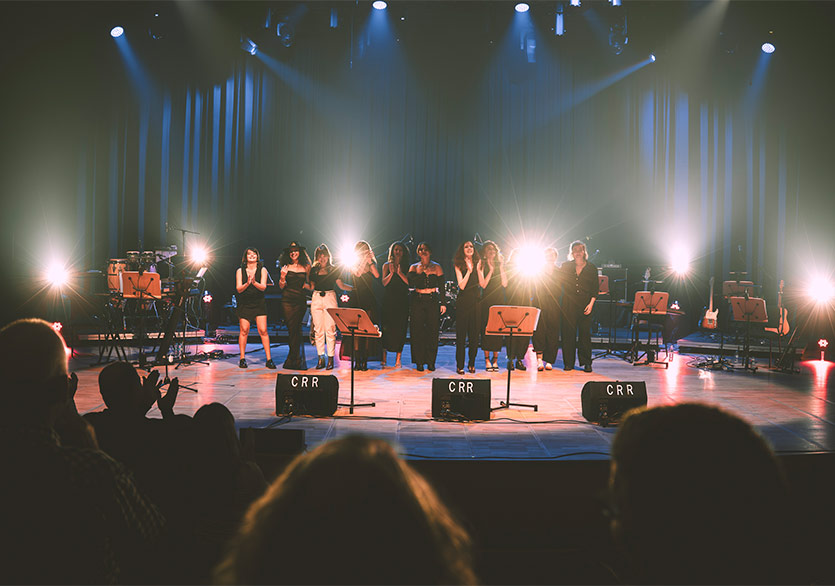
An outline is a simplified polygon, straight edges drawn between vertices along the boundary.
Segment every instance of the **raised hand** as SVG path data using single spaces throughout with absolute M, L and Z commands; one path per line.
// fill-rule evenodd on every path
M 159 390 L 163 383 L 159 382 L 160 372 L 154 370 L 149 373 L 147 377 L 142 378 L 143 416 L 155 404 L 160 397 L 160 390 Z
M 174 414 L 173 408 L 177 398 L 179 389 L 179 381 L 177 376 L 170 381 L 167 392 L 164 396 L 160 396 L 157 400 L 157 405 L 164 419 L 165 418 Z

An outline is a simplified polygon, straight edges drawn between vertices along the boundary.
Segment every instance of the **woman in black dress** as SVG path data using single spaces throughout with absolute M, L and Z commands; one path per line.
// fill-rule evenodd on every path
M 262 262 L 258 250 L 254 248 L 246 248 L 243 254 L 241 265 L 236 271 L 237 313 L 239 321 L 239 345 L 240 351 L 239 368 L 248 368 L 245 356 L 247 342 L 251 324 L 254 320 L 265 351 L 266 359 L 266 367 L 272 369 L 276 368 L 271 357 L 270 341 L 267 326 L 267 314 L 264 293 L 269 279 L 269 275 Z
M 431 260 L 431 249 L 426 242 L 421 242 L 416 249 L 420 261 L 409 266 L 409 286 L 414 289 L 410 303 L 410 320 L 412 359 L 418 371 L 423 372 L 425 364 L 429 371 L 434 371 L 437 354 L 440 315 L 446 312 L 446 307 L 440 303 L 439 289 L 442 285 L 443 270 L 439 264 Z
M 576 359 L 586 372 L 592 372 L 591 314 L 595 300 L 599 293 L 599 284 L 597 267 L 588 261 L 588 255 L 584 242 L 577 240 L 570 245 L 569 261 L 563 263 L 560 269 L 563 290 L 562 305 L 562 341 L 564 370 L 568 371 L 573 370 Z
M 395 368 L 400 368 L 402 352 L 405 342 L 407 332 L 409 315 L 408 280 L 407 274 L 409 269 L 410 260 L 408 250 L 405 244 L 399 241 L 390 245 L 388 255 L 388 261 L 382 266 L 382 282 L 384 289 L 382 307 L 382 344 L 383 348 L 381 365 L 385 368 L 387 351 L 396 352 Z
M 293 370 L 306 370 L 307 366 L 303 351 L 301 327 L 303 318 L 306 308 L 306 286 L 311 263 L 304 247 L 293 241 L 285 249 L 279 260 L 281 267 L 279 285 L 283 291 L 282 306 L 289 339 L 289 352 L 283 368 Z
M 472 241 L 467 241 L 459 245 L 453 259 L 456 280 L 459 290 L 456 302 L 456 361 L 458 374 L 464 374 L 464 366 L 465 348 L 468 355 L 468 369 L 469 373 L 475 373 L 475 363 L 478 347 L 480 315 L 478 311 L 480 284 L 484 279 L 480 256 L 476 251 Z
M 482 348 L 484 352 L 486 371 L 498 372 L 498 352 L 502 349 L 503 340 L 502 336 L 489 335 L 483 334 L 488 318 L 490 306 L 505 304 L 505 290 L 508 284 L 508 279 L 505 269 L 504 259 L 498 246 L 494 241 L 488 240 L 482 245 L 482 267 L 483 277 L 480 284 L 483 289 L 481 303 L 482 319 L 481 323 L 482 339 Z
M 538 307 L 541 311 L 536 331 L 533 336 L 533 344 L 537 359 L 537 371 L 551 370 L 556 359 L 559 345 L 560 325 L 560 313 L 561 277 L 559 269 L 556 264 L 558 256 L 556 249 L 548 247 L 544 252 L 544 267 L 535 286 L 534 299 L 534 306 Z
M 368 242 L 361 240 L 356 243 L 354 250 L 357 260 L 352 270 L 355 307 L 365 310 L 371 320 L 375 324 L 380 324 L 377 312 L 377 302 L 373 290 L 373 282 L 380 277 L 376 264 L 376 259 Z M 355 366 L 356 370 L 367 370 L 369 338 L 356 338 L 354 346 L 357 352 Z

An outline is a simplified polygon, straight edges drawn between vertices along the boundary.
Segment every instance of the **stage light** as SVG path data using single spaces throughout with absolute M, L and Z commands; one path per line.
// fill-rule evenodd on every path
M 62 331 L 63 327 L 62 323 L 60 321 L 52 322 L 52 326 L 53 330 L 59 333 Z
M 515 4 L 515 11 L 519 13 L 524 13 L 529 11 L 530 7 L 527 3 L 522 2 Z
M 123 27 L 119 26 L 115 26 L 110 30 L 110 34 L 112 38 L 117 38 L 121 37 L 124 33 L 124 31 Z
M 761 47 L 762 51 L 767 54 L 769 54 L 773 53 L 776 49 L 776 48 L 772 43 L 768 42 L 765 42 Z
M 196 245 L 191 248 L 189 257 L 193 265 L 200 266 L 205 266 L 208 262 L 210 258 L 209 252 L 204 246 L 200 245 Z
M 556 36 L 562 36 L 565 34 L 564 15 L 562 8 L 562 5 L 560 5 L 557 10 L 555 18 L 555 24 L 554 31 Z
M 617 7 L 622 5 L 622 0 L 609 0 L 611 5 L 614 7 Z
M 46 269 L 46 279 L 50 286 L 54 288 L 59 289 L 66 285 L 69 279 L 69 273 L 64 264 L 55 261 Z
M 818 345 L 821 353 L 820 356 L 820 360 L 824 362 L 825 351 L 828 346 L 828 340 L 826 339 L 819 339 L 818 341 Z
M 807 289 L 807 293 L 810 299 L 818 305 L 829 305 L 835 298 L 835 286 L 829 278 L 822 276 L 815 276 L 810 282 Z
M 203 295 L 202 299 L 205 304 L 211 304 L 213 298 L 211 294 L 208 290 L 206 290 Z
M 570 6 L 577 7 L 581 6 L 581 0 L 570 0 Z
M 256 55 L 258 49 L 256 44 L 250 39 L 245 38 L 241 42 L 241 49 L 251 55 Z
M 649 56 L 649 60 L 652 62 L 654 62 L 656 61 L 656 57 L 654 53 L 651 53 Z
M 379 10 L 383 10 L 387 8 L 387 4 L 388 3 L 383 0 L 376 0 L 372 5 L 374 9 Z
M 672 251 L 671 260 L 671 269 L 676 276 L 683 277 L 690 271 L 690 262 L 689 255 L 685 250 L 677 249 Z
M 516 267 L 521 277 L 530 279 L 538 276 L 543 269 L 545 262 L 544 248 L 540 246 L 524 245 L 518 249 L 515 259 Z
M 347 268 L 352 268 L 359 262 L 359 257 L 355 249 L 354 243 L 345 243 L 341 249 L 341 253 L 339 257 L 339 264 Z

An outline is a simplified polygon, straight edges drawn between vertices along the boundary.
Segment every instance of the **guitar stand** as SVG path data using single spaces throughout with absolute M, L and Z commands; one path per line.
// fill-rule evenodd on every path
M 508 408 L 512 406 L 531 408 L 538 412 L 538 405 L 517 403 L 512 402 L 510 397 L 512 368 L 510 355 L 512 351 L 513 335 L 531 336 L 536 328 L 540 314 L 540 309 L 528 306 L 508 306 L 496 305 L 490 307 L 485 331 L 486 335 L 508 336 L 507 346 L 508 350 L 507 389 L 506 401 L 501 401 L 498 407 L 491 407 L 491 411 Z M 528 325 L 522 326 L 532 314 L 533 319 L 528 321 Z
M 354 375 L 355 369 L 355 361 L 357 352 L 354 346 L 354 337 L 375 338 L 381 337 L 381 333 L 377 327 L 371 320 L 365 310 L 352 308 L 328 308 L 327 310 L 333 319 L 342 335 L 344 345 L 346 335 L 351 341 L 351 372 L 350 403 L 337 403 L 338 407 L 349 407 L 349 413 L 353 414 L 354 407 L 376 407 L 375 402 L 365 403 L 355 403 L 354 399 L 355 385 Z
M 659 351 L 658 344 L 652 345 L 652 316 L 666 316 L 669 297 L 669 292 L 637 291 L 633 308 L 634 329 L 632 349 L 630 351 L 632 366 L 638 366 L 654 364 L 663 364 L 666 370 L 669 366 L 669 360 L 659 361 L 655 359 Z M 647 330 L 647 341 L 642 354 L 638 354 L 641 348 L 639 327 L 641 315 L 646 316 Z M 647 358 L 643 362 L 639 361 L 642 355 Z

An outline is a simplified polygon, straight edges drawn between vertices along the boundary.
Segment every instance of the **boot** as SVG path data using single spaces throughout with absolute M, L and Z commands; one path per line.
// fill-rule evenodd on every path
M 316 369 L 324 369 L 325 367 L 325 357 L 324 355 L 320 355 L 318 359 L 318 363 L 317 364 Z
M 332 356 L 328 356 L 326 369 L 329 370 L 333 370 L 334 366 L 334 357 Z

